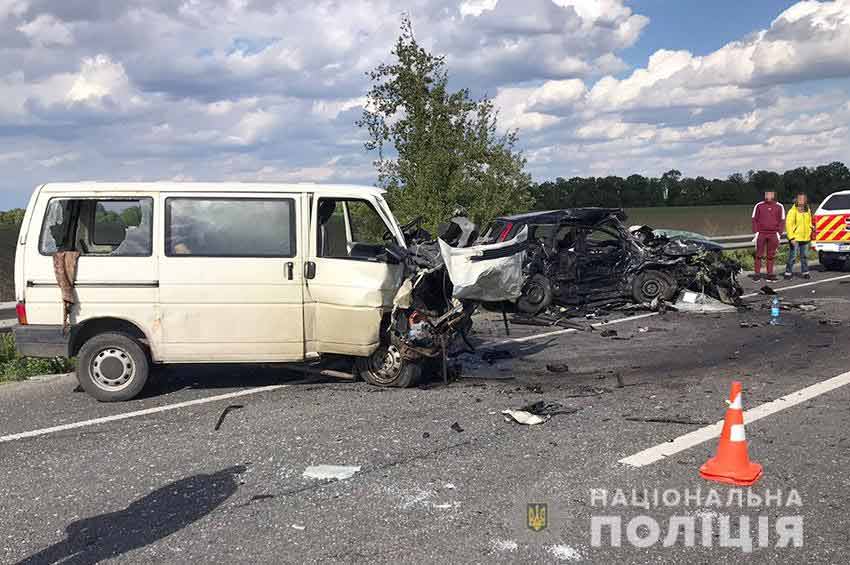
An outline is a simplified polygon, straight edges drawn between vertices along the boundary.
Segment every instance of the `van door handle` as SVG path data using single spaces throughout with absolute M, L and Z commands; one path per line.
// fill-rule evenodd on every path
M 294 263 L 292 262 L 287 262 L 285 266 L 286 276 L 288 280 L 293 280 L 294 276 Z
M 316 266 L 315 262 L 309 261 L 305 263 L 305 275 L 304 275 L 306 279 L 314 279 L 316 275 Z

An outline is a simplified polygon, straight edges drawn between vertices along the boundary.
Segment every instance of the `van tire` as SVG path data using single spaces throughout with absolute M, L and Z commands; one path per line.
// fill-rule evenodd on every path
M 126 334 L 108 332 L 96 335 L 85 342 L 79 351 L 77 366 L 77 378 L 80 385 L 89 395 L 102 402 L 113 402 L 130 400 L 139 394 L 148 380 L 150 365 L 148 355 L 140 343 Z
M 677 284 L 675 280 L 665 273 L 655 270 L 647 270 L 636 275 L 632 281 L 632 294 L 635 301 L 639 303 L 644 303 L 651 302 L 656 298 L 666 301 L 672 300 L 676 293 L 677 289 Z
M 405 388 L 415 386 L 418 382 L 422 372 L 422 365 L 403 358 L 397 346 L 383 344 L 369 357 L 356 357 L 356 364 L 361 377 L 370 384 L 383 387 L 396 387 Z

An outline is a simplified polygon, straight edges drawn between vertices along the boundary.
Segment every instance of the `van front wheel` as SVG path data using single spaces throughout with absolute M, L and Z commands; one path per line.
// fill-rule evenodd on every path
M 369 357 L 358 357 L 356 361 L 360 374 L 365 381 L 373 385 L 387 387 L 410 387 L 416 384 L 421 374 L 421 365 L 403 358 L 397 346 L 391 345 L 382 345 Z
M 148 356 L 138 342 L 125 334 L 113 333 L 103 333 L 93 337 L 84 343 L 78 354 L 77 377 L 80 385 L 89 395 L 102 402 L 124 401 L 134 398 L 143 388 L 148 378 L 149 370 Z

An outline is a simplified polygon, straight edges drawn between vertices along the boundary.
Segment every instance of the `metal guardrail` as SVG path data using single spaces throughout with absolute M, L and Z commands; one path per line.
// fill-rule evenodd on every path
M 753 240 L 754 234 L 742 234 L 740 235 L 735 235 L 717 236 L 711 237 L 712 241 L 719 243 L 727 250 L 754 248 Z M 787 238 L 783 232 L 780 239 L 780 244 L 787 244 Z

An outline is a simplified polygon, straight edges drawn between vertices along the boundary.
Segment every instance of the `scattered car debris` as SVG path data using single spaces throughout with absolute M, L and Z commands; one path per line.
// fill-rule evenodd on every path
M 569 372 L 569 368 L 568 364 L 564 363 L 550 363 L 546 365 L 547 371 L 555 373 L 560 373 Z
M 323 465 L 310 466 L 303 472 L 302 477 L 307 478 L 326 480 L 344 480 L 350 478 L 360 471 L 361 466 L 331 465 L 321 464 Z
M 422 437 L 424 439 L 428 439 L 430 437 L 430 433 L 428 432 L 423 432 Z
M 690 291 L 684 291 L 675 304 L 676 309 L 681 312 L 712 313 L 737 312 L 736 306 L 722 302 L 712 297 L 707 294 Z
M 601 337 L 616 337 L 618 334 L 617 330 L 609 329 L 605 329 L 607 330 L 603 330 L 600 334 Z
M 232 411 L 244 408 L 244 405 L 237 405 L 229 405 L 223 409 L 214 427 L 214 430 L 217 431 L 219 430 L 226 416 Z
M 815 311 L 818 309 L 816 305 L 810 304 L 800 304 L 795 307 L 802 311 L 807 312 Z
M 519 424 L 526 425 L 538 425 L 547 421 L 551 416 L 548 415 L 544 416 L 538 416 L 522 410 L 513 410 L 507 409 L 502 411 L 505 421 L 513 421 Z
M 463 432 L 464 430 L 458 422 L 454 422 L 451 426 L 451 429 L 459 433 Z
M 492 365 L 496 360 L 513 359 L 514 356 L 511 351 L 502 349 L 498 349 L 496 350 L 488 350 L 482 353 L 481 356 L 482 360 Z
M 765 285 L 759 289 L 762 294 L 767 295 L 775 295 L 776 291 L 768 285 Z
M 761 324 L 757 322 L 753 321 L 741 321 L 738 325 L 742 328 L 756 328 L 761 327 Z
M 526 412 L 539 416 L 550 416 L 562 414 L 570 414 L 578 412 L 580 408 L 566 407 L 559 403 L 555 402 L 547 402 L 541 400 L 529 404 L 519 409 Z
M 819 319 L 819 324 L 823 325 L 836 326 L 841 326 L 842 322 L 840 320 L 828 319 L 821 319 L 820 321 Z

